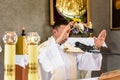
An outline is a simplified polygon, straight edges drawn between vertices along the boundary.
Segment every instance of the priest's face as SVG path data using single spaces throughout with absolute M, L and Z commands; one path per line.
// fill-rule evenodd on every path
M 67 36 L 69 33 L 68 34 L 64 33 L 65 27 L 67 27 L 67 25 L 60 25 L 57 29 L 53 29 L 53 35 L 55 39 L 61 38 L 61 44 L 63 44 L 68 38 L 68 36 Z

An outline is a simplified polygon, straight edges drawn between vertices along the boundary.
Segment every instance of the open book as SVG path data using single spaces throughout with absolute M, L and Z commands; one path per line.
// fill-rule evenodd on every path
M 64 44 L 64 51 L 67 52 L 72 53 L 70 52 L 77 53 L 83 53 L 84 51 L 77 47 L 75 47 L 71 44 Z

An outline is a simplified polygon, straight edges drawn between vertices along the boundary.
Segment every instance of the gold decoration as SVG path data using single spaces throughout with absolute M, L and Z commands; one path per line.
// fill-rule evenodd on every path
M 29 72 L 29 73 L 33 74 L 32 73 L 34 74 L 38 72 L 37 71 L 38 64 L 34 63 L 29 63 L 29 68 L 28 66 Z
M 16 46 L 16 54 L 21 54 L 19 55 L 23 54 L 27 54 L 28 52 L 27 53 L 27 48 L 26 37 L 24 36 L 19 36 L 18 39 Z
M 11 64 L 12 65 L 4 65 L 4 74 L 10 76 L 16 75 L 15 74 L 15 66 Z
M 76 18 L 72 18 L 73 21 L 78 22 L 80 23 L 81 21 L 81 19 Z
M 117 10 L 120 10 L 120 0 L 116 0 L 115 6 Z
M 83 16 L 81 15 L 85 15 L 84 14 L 87 10 L 87 0 L 56 0 L 56 7 L 59 13 L 63 15 L 64 16 L 72 18 L 76 17 L 77 18 Z

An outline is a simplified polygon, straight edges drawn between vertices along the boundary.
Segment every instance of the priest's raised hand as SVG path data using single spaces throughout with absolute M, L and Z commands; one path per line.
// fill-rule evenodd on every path
M 101 47 L 103 44 L 106 38 L 106 30 L 105 29 L 101 31 L 97 38 L 95 36 L 94 38 L 95 48 L 97 49 L 101 48 Z

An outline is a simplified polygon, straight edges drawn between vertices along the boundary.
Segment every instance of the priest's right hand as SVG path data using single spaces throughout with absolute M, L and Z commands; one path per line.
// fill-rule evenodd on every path
M 59 35 L 56 40 L 56 41 L 59 45 L 60 44 L 66 43 L 64 42 L 68 39 L 71 28 L 71 24 L 72 26 L 74 22 L 72 20 L 71 23 L 70 21 L 68 25 L 60 25 L 61 27 L 60 28 L 62 29 L 57 29 L 61 31 Z

